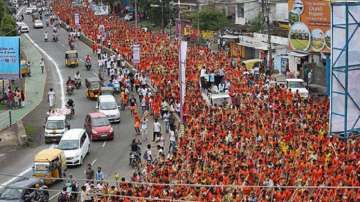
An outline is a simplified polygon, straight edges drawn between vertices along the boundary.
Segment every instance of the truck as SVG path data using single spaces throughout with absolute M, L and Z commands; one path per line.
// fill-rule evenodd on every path
M 69 119 L 69 115 L 67 114 L 71 113 L 66 109 L 57 109 L 50 113 L 49 114 L 49 115 L 44 126 L 44 136 L 45 142 L 46 144 L 51 143 L 58 143 L 65 132 L 70 129 Z

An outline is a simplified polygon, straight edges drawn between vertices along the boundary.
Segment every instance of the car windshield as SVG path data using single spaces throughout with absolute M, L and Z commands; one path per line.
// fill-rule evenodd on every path
M 99 117 L 97 118 L 93 118 L 92 121 L 92 126 L 97 127 L 110 125 L 110 124 L 107 118 L 105 117 Z
M 54 129 L 52 130 L 59 129 L 63 129 L 65 128 L 64 121 L 59 120 L 57 121 L 47 121 L 46 128 L 47 129 Z
M 49 169 L 49 163 L 34 163 L 33 168 L 34 173 L 48 173 Z
M 100 109 L 103 110 L 112 110 L 117 108 L 117 106 L 115 102 L 101 102 L 100 105 Z
M 65 150 L 71 150 L 78 149 L 79 147 L 79 141 L 77 140 L 61 140 L 58 146 L 58 149 Z
M 21 199 L 22 193 L 22 189 L 11 188 L 7 188 L 1 193 L 0 198 L 0 200 L 12 200 Z
M 93 82 L 90 84 L 90 88 L 93 89 L 99 89 L 100 87 L 100 83 L 98 82 Z
M 292 81 L 288 82 L 289 89 L 290 88 L 305 88 L 302 82 L 290 82 Z

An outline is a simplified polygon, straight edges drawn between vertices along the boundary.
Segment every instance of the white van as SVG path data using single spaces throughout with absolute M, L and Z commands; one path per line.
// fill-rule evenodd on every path
M 99 110 L 98 111 L 103 113 L 106 115 L 110 122 L 120 122 L 120 114 L 119 107 L 113 95 L 102 95 L 98 97 L 97 106 L 95 107 Z
M 62 136 L 70 127 L 70 125 L 65 115 L 52 115 L 48 117 L 46 123 L 44 127 L 45 131 L 44 130 L 45 143 L 56 142 L 56 143 L 59 142 Z
M 295 94 L 297 91 L 301 97 L 307 99 L 309 95 L 309 91 L 305 88 L 304 81 L 301 79 L 286 79 L 286 84 L 287 88 L 291 90 L 291 92 Z
M 67 131 L 66 131 L 62 137 L 57 148 L 64 151 L 66 162 L 66 164 L 71 166 L 78 165 L 82 165 L 83 161 L 86 156 L 86 155 L 90 153 L 90 140 L 87 134 L 84 129 L 71 129 Z

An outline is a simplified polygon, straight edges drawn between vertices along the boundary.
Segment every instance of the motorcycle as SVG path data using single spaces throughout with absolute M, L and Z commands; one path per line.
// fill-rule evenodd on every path
M 53 35 L 53 41 L 56 42 L 58 41 L 58 37 L 55 35 Z
M 49 196 L 48 187 L 45 185 L 44 185 L 38 190 L 36 190 L 32 192 L 31 193 L 24 196 L 24 202 L 48 202 L 49 200 Z
M 66 108 L 70 109 L 70 113 L 68 118 L 71 119 L 72 119 L 75 114 L 74 104 L 75 105 L 74 103 L 72 106 L 66 105 Z
M 76 89 L 80 89 L 81 87 L 81 80 L 79 79 L 75 79 L 75 85 Z
M 120 91 L 120 83 L 119 82 L 115 80 L 113 83 L 113 88 L 115 93 L 119 93 Z
M 73 94 L 74 89 L 74 85 L 67 85 L 66 88 L 67 95 L 70 96 Z
M 89 71 L 91 68 L 91 62 L 86 61 L 85 64 L 86 69 Z
M 138 168 L 141 161 L 139 153 L 137 152 L 132 151 L 131 153 L 130 151 L 129 162 L 130 166 L 134 169 L 134 168 Z

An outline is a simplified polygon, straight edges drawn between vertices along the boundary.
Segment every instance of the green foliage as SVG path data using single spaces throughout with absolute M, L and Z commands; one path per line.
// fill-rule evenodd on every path
M 249 25 L 250 25 L 249 31 L 252 32 L 258 32 L 262 31 L 265 25 L 264 23 L 266 23 L 262 20 L 262 16 L 260 13 L 254 20 L 250 21 Z
M 200 30 L 206 30 L 217 31 L 222 29 L 230 25 L 230 22 L 224 13 L 221 12 L 209 7 L 204 7 L 206 8 L 202 8 L 199 12 L 195 12 L 189 15 L 189 19 L 193 22 L 193 26 L 197 25 L 198 22 Z
M 3 0 L 0 0 L 0 35 L 5 36 L 12 36 L 16 35 L 16 22 L 13 16 L 9 14 L 8 10 L 5 5 Z

